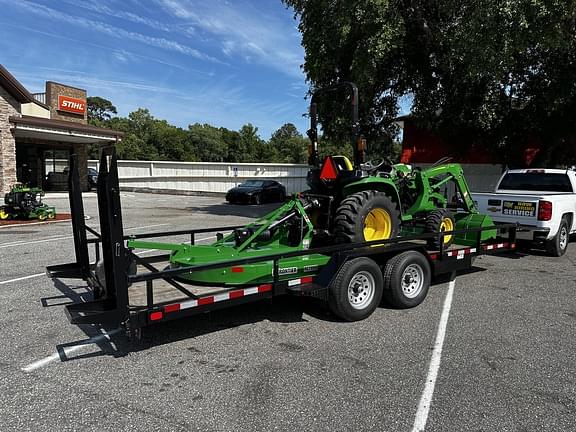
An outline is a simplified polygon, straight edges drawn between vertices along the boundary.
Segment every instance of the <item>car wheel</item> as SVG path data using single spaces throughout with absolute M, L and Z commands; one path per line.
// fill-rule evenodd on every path
M 567 220 L 564 218 L 562 218 L 558 231 L 555 237 L 550 240 L 546 242 L 546 248 L 548 252 L 551 256 L 559 257 L 565 254 L 568 246 L 569 240 L 569 230 Z
M 256 194 L 253 199 L 255 205 L 260 205 L 262 202 L 262 198 L 260 194 Z

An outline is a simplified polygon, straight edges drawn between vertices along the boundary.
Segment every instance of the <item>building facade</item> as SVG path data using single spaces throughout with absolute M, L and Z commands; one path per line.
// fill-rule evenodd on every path
M 85 90 L 50 81 L 46 82 L 45 92 L 32 94 L 0 64 L 0 192 L 8 192 L 14 183 L 24 183 L 50 190 L 60 190 L 66 187 L 67 168 L 65 163 L 71 154 L 77 154 L 82 187 L 85 191 L 88 187 L 87 176 L 88 145 L 112 145 L 118 142 L 122 136 L 120 132 L 88 125 L 86 101 L 87 96 Z

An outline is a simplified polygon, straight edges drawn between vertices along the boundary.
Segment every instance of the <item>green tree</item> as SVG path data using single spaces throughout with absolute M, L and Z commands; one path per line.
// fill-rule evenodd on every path
M 516 146 L 533 136 L 548 143 L 548 156 L 562 153 L 559 149 L 576 136 L 576 123 L 570 120 L 576 103 L 576 68 L 576 0 L 482 0 L 472 1 L 436 0 L 283 0 L 285 4 L 293 8 L 298 19 L 305 53 L 304 71 L 312 88 L 324 87 L 339 81 L 354 81 L 359 85 L 362 128 L 367 135 L 371 154 L 389 151 L 398 130 L 393 120 L 397 116 L 399 99 L 409 95 L 413 102 L 412 110 L 418 124 L 437 131 L 448 142 L 457 143 L 463 151 L 475 141 L 503 151 L 511 161 L 516 154 Z M 323 104 L 320 114 L 325 135 L 340 142 L 348 134 L 343 103 L 335 101 Z
M 270 145 L 272 145 L 277 154 L 277 162 L 292 163 L 307 163 L 307 145 L 308 141 L 300 134 L 294 124 L 290 123 L 286 123 L 273 133 L 270 140 Z
M 222 136 L 222 129 L 217 128 L 208 124 L 197 124 L 190 125 L 188 131 L 188 139 L 193 149 L 194 149 L 200 161 L 222 162 L 227 161 L 228 153 L 227 145 Z
M 117 114 L 117 109 L 112 103 L 112 102 L 104 98 L 97 96 L 87 97 L 86 101 L 88 118 L 89 123 L 93 124 L 97 124 L 105 121 L 110 119 L 113 115 Z

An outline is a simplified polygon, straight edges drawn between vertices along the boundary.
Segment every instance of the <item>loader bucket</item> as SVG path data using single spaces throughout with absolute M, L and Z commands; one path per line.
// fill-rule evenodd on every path
M 456 230 L 462 230 L 474 228 L 481 228 L 495 226 L 492 220 L 488 215 L 474 214 L 455 214 L 456 222 Z M 479 239 L 483 242 L 497 237 L 497 230 L 495 229 L 476 232 L 468 232 L 464 234 L 457 234 L 455 238 L 455 243 L 467 246 L 475 246 Z

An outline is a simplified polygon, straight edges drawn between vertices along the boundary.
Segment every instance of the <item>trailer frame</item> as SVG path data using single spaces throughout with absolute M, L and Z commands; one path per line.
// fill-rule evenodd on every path
M 195 244 L 196 234 L 229 231 L 242 226 L 231 226 L 177 230 L 124 236 L 116 153 L 113 146 L 102 149 L 97 187 L 100 233 L 86 225 L 80 185 L 77 155 L 71 155 L 68 182 L 76 262 L 47 267 L 47 275 L 52 278 L 83 279 L 92 290 L 93 300 L 65 306 L 66 315 L 72 324 L 91 324 L 124 327 L 129 336 L 139 339 L 142 329 L 150 325 L 256 301 L 287 295 L 309 296 L 328 301 L 330 284 L 344 263 L 359 257 L 368 257 L 383 267 L 390 258 L 406 251 L 417 251 L 426 257 L 434 277 L 471 268 L 473 259 L 480 255 L 515 250 L 516 224 L 497 226 L 500 233 L 507 233 L 507 237 L 500 237 L 493 241 L 481 241 L 482 232 L 496 227 L 473 228 L 435 234 L 433 233 L 362 243 L 341 244 L 256 257 L 231 260 L 180 268 L 158 269 L 155 264 L 168 260 L 170 253 L 143 258 L 126 246 L 126 240 L 143 239 L 183 235 L 190 236 L 190 243 Z M 273 261 L 273 273 L 271 283 L 226 287 L 214 294 L 198 295 L 178 279 L 178 275 L 212 269 L 242 266 L 265 261 Z M 281 259 L 304 256 L 313 254 L 327 255 L 331 258 L 315 275 L 280 281 Z M 430 250 L 427 245 L 428 240 L 448 235 L 476 233 L 476 245 L 445 250 L 441 240 L 439 250 Z M 156 302 L 154 281 L 164 280 L 182 294 L 180 301 Z M 131 305 L 128 292 L 131 285 L 140 282 L 146 283 L 146 304 L 142 306 Z M 96 259 L 92 264 L 89 259 L 89 245 L 93 245 Z M 136 265 L 145 268 L 148 272 L 136 273 Z

